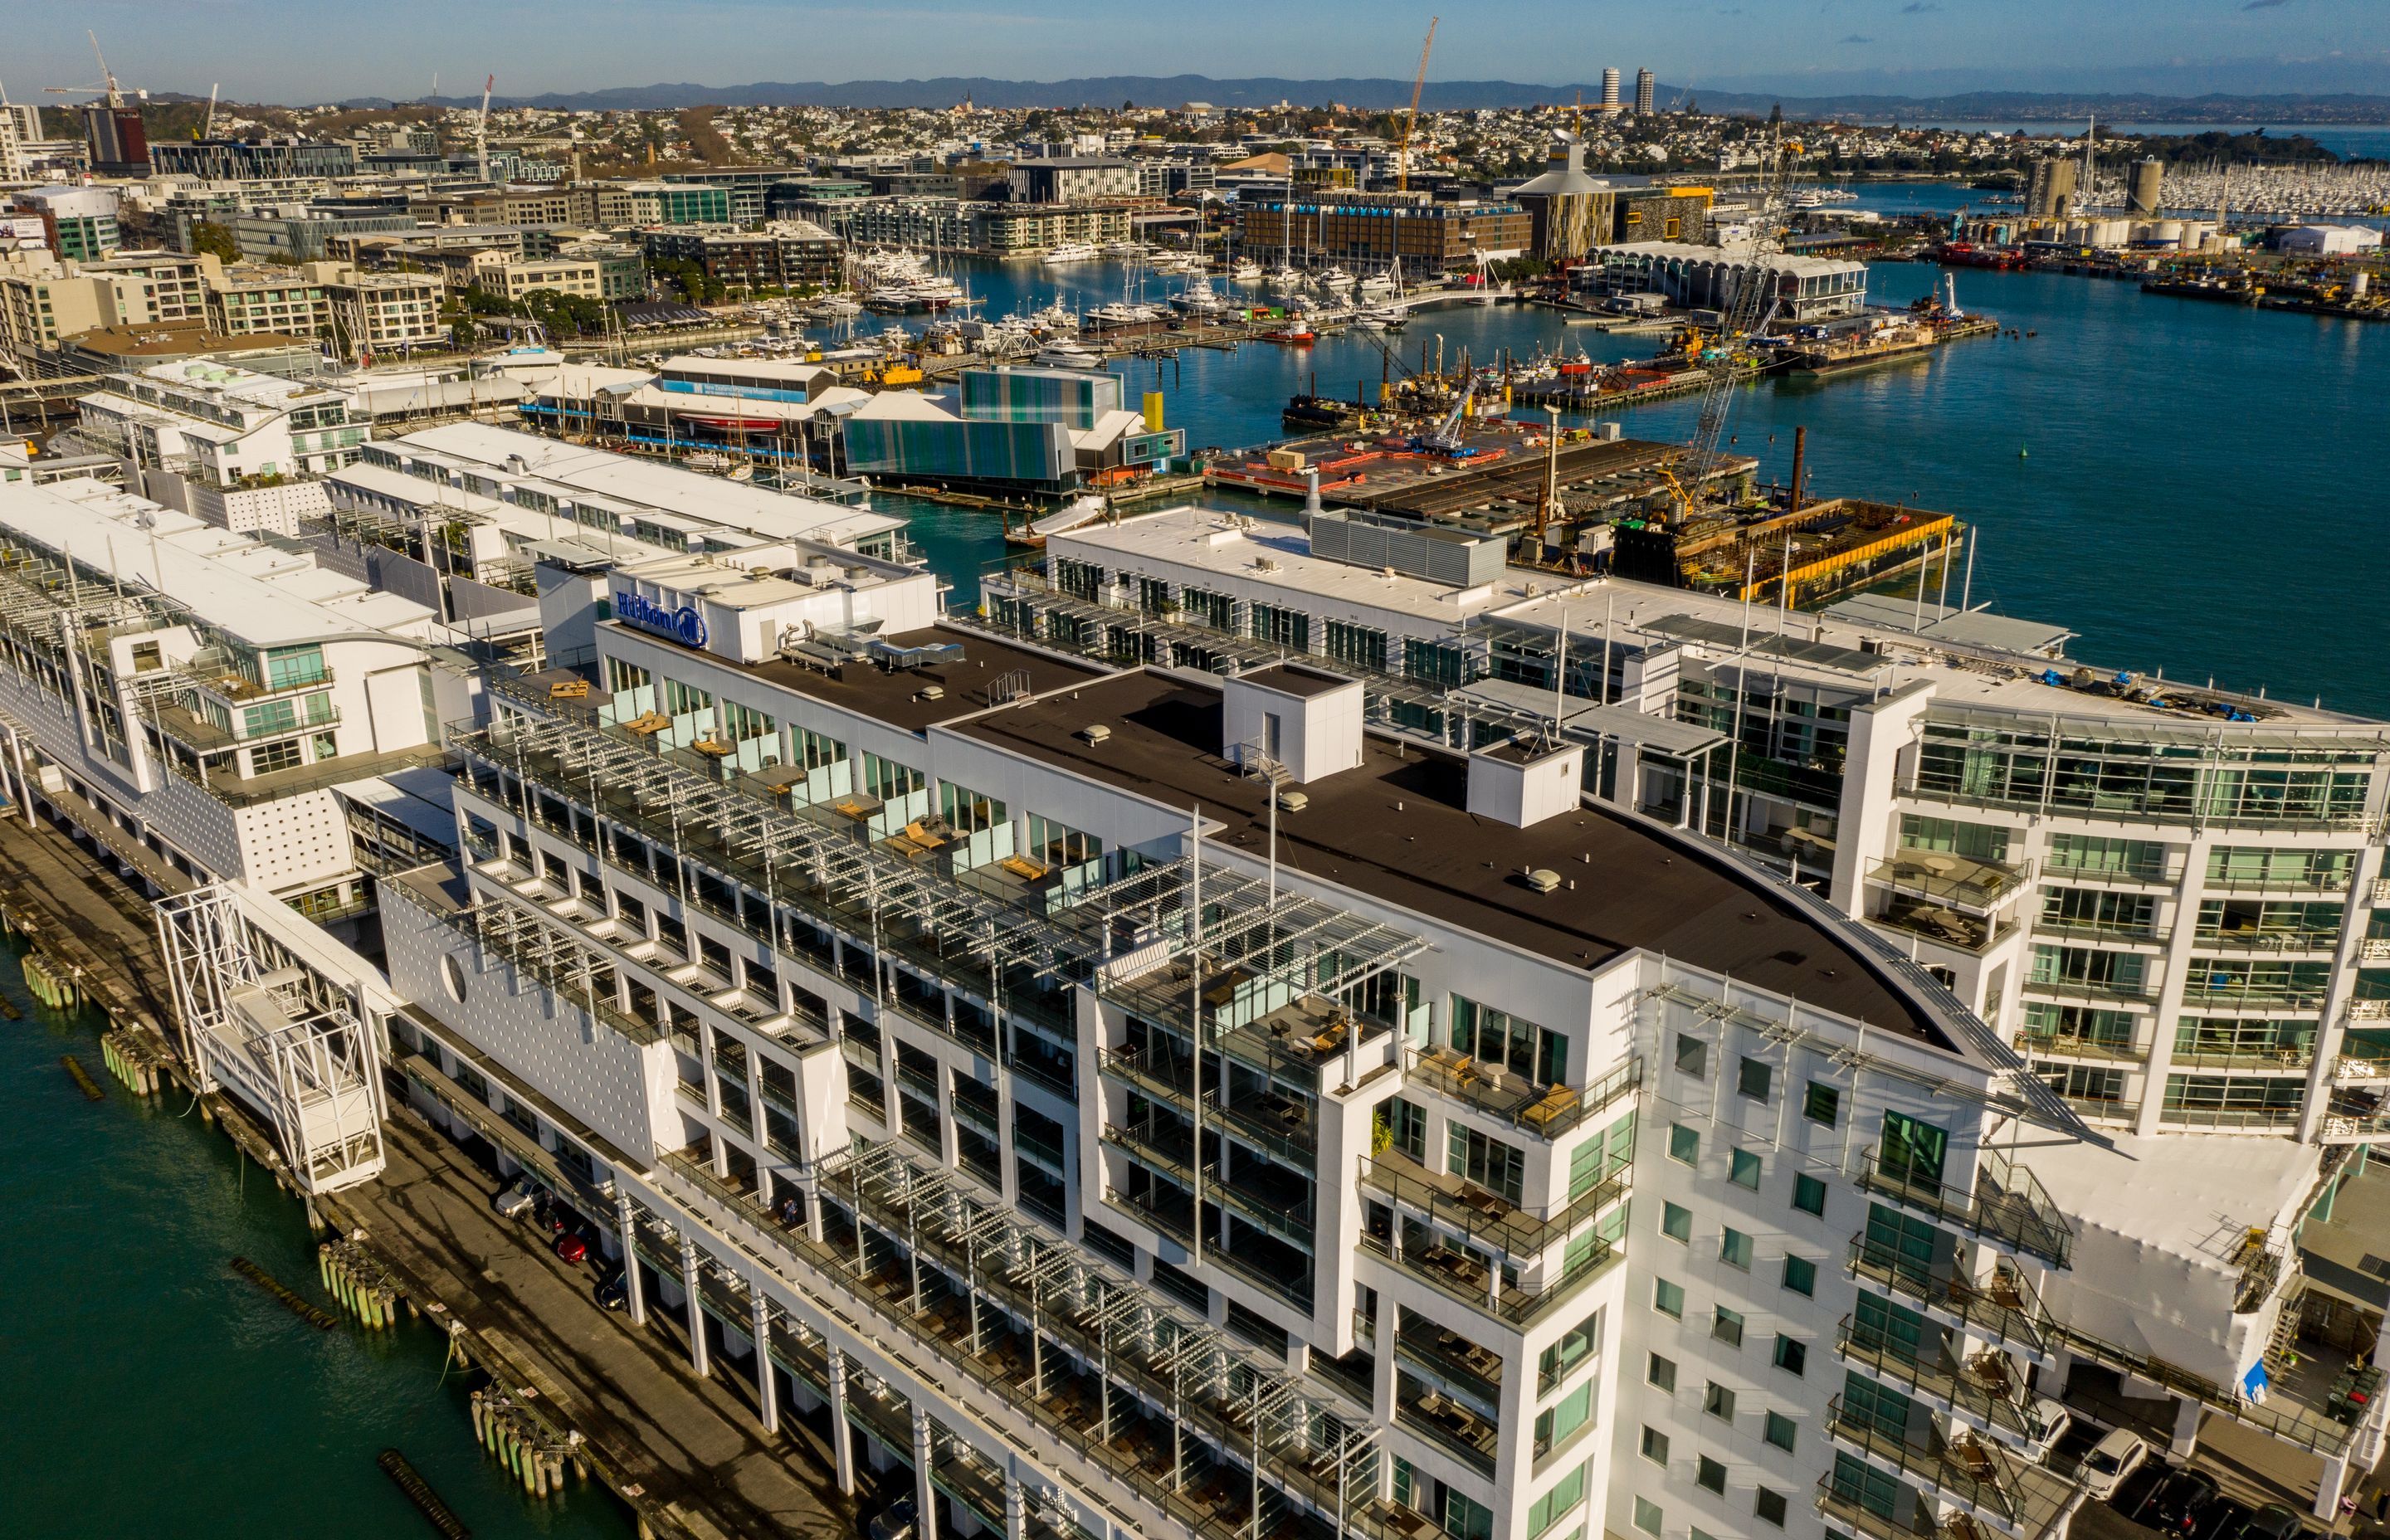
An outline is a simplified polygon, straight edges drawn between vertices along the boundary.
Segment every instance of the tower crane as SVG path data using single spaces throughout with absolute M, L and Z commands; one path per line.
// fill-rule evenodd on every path
M 485 86 L 475 128 L 475 143 L 479 179 L 485 184 L 489 179 L 489 168 L 487 144 L 487 122 L 490 101 L 495 77 L 492 74 L 485 78 Z
M 212 137 L 212 128 L 220 87 L 220 83 L 212 83 L 211 93 L 205 116 L 198 136 L 199 140 L 205 140 Z
M 125 105 L 124 93 L 116 78 L 107 65 L 94 32 L 87 29 L 86 34 L 92 44 L 101 74 L 101 83 L 83 86 L 45 88 L 52 94 L 79 95 L 99 95 L 109 108 L 121 108 Z M 143 91 L 136 94 L 146 99 L 147 92 Z
M 1423 43 L 1406 120 L 1399 143 L 1397 160 L 1397 191 L 1407 191 L 1407 159 L 1410 143 L 1414 133 L 1433 40 L 1440 17 L 1432 16 Z
M 1783 141 L 1780 128 L 1773 135 L 1758 187 L 1760 197 L 1750 256 L 1751 276 L 1738 283 L 1723 310 L 1716 340 L 1727 356 L 1709 377 L 1703 394 L 1696 427 L 1680 459 L 1694 495 L 1700 494 L 1720 460 L 1719 453 L 1739 378 L 1732 363 L 1734 349 L 1771 323 L 1782 301 L 1762 261 L 1776 249 L 1776 230 L 1792 162 L 1803 151 L 1800 143 Z M 1690 516 L 1694 505 L 1685 487 L 1670 478 L 1677 494 L 1679 519 Z

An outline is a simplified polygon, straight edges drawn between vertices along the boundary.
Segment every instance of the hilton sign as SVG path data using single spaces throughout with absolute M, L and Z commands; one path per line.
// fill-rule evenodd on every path
M 685 605 L 670 610 L 633 591 L 617 592 L 612 606 L 614 618 L 629 625 L 691 648 L 703 648 L 708 634 L 703 617 L 695 607 Z

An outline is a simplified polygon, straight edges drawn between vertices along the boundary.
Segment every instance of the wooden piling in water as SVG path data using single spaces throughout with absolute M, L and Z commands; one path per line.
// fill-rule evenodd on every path
M 470 1531 L 412 1466 L 402 1453 L 394 1447 L 384 1449 L 377 1457 L 377 1462 L 430 1523 L 447 1540 L 469 1540 Z
M 87 1099 L 91 1101 L 104 1100 L 105 1094 L 72 1054 L 61 1056 L 61 1062 Z
M 328 1330 L 338 1324 L 336 1318 L 292 1291 L 251 1260 L 241 1256 L 234 1256 L 229 1263 L 231 1269 L 252 1282 L 281 1303 L 296 1315 L 321 1329 Z

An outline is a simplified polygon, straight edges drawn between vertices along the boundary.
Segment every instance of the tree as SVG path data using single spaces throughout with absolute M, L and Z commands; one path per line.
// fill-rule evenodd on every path
M 191 253 L 199 255 L 213 255 L 225 262 L 238 262 L 240 258 L 239 249 L 232 231 L 226 225 L 200 220 L 193 225 L 189 239 Z

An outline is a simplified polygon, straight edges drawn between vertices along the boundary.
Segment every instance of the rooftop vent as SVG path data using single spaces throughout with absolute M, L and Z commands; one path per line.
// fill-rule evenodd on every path
M 918 693 L 918 698 L 924 700 L 934 701 L 943 699 L 945 693 L 942 686 L 932 684 L 923 687 Z
M 1276 800 L 1279 811 L 1291 814 L 1304 811 L 1308 805 L 1308 795 L 1301 790 L 1288 789 L 1279 792 Z
M 1111 731 L 1109 726 L 1101 724 L 1095 724 L 1083 728 L 1076 736 L 1092 746 L 1099 746 L 1109 740 Z
M 1549 893 L 1559 889 L 1561 879 L 1557 872 L 1549 868 L 1536 867 L 1523 873 L 1523 879 L 1528 887 L 1539 893 Z

